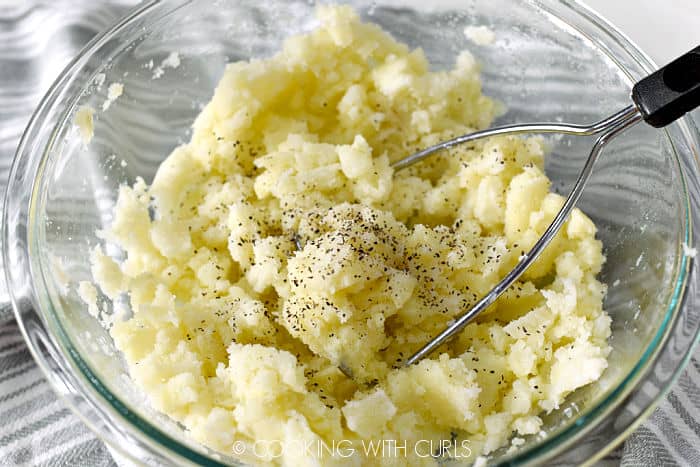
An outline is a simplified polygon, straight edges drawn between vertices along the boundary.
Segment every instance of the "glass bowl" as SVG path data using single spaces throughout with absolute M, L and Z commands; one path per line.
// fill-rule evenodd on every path
M 98 242 L 95 231 L 109 224 L 119 184 L 131 184 L 139 176 L 150 182 L 160 161 L 176 146 L 188 139 L 195 116 L 208 100 L 227 62 L 274 54 L 286 36 L 314 28 L 313 1 L 234 2 L 182 1 L 147 3 L 93 41 L 67 67 L 44 98 L 24 134 L 12 168 L 3 219 L 3 254 L 15 313 L 34 356 L 56 390 L 96 433 L 122 454 L 146 464 L 231 464 L 236 461 L 190 441 L 180 426 L 152 410 L 130 382 L 123 362 L 111 339 L 76 294 L 76 283 L 90 279 L 89 250 Z M 559 409 L 546 416 L 544 433 L 530 437 L 515 452 L 497 451 L 490 460 L 495 464 L 564 463 L 592 462 L 624 439 L 654 407 L 669 388 L 690 355 L 700 324 L 698 278 L 688 245 L 697 244 L 695 212 L 699 204 L 698 129 L 685 117 L 661 131 L 640 125 L 613 141 L 603 154 L 579 205 L 597 223 L 608 260 L 600 277 L 609 287 L 605 305 L 613 320 L 611 363 L 600 381 L 572 394 Z M 455 1 L 383 1 L 351 1 L 365 19 L 375 22 L 412 47 L 422 47 L 435 69 L 450 67 L 460 50 L 468 47 L 482 64 L 484 91 L 508 105 L 498 122 L 547 121 L 592 122 L 628 105 L 631 85 L 655 67 L 632 43 L 594 13 L 576 2 L 503 0 Z M 546 170 L 557 191 L 567 193 L 592 143 L 590 139 L 552 138 Z M 95 137 L 86 148 L 72 122 L 79 105 L 95 107 Z M 462 33 L 467 25 L 487 25 L 497 36 L 492 45 L 474 45 Z M 99 112 L 111 81 L 124 83 L 124 93 L 107 112 Z M 169 53 L 178 52 L 180 65 L 167 67 Z M 104 311 L 110 314 L 114 304 L 102 297 Z

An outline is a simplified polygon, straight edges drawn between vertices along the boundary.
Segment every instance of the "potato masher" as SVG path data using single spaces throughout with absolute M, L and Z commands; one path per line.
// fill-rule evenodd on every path
M 551 223 L 529 252 L 522 256 L 518 264 L 470 309 L 461 314 L 439 334 L 426 344 L 406 361 L 407 366 L 420 361 L 460 331 L 510 287 L 537 258 L 561 228 L 580 197 L 585 185 L 589 179 L 595 163 L 606 144 L 618 135 L 643 120 L 655 128 L 664 127 L 700 105 L 700 45 L 634 84 L 631 95 L 632 104 L 609 117 L 589 125 L 580 125 L 561 123 L 542 123 L 509 125 L 475 132 L 442 142 L 393 163 L 393 169 L 399 170 L 414 164 L 439 151 L 476 140 L 494 136 L 530 133 L 556 133 L 579 136 L 599 135 L 575 183 L 561 208 Z

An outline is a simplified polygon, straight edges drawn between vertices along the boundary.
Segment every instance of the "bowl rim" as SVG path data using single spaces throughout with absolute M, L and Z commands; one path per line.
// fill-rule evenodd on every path
M 176 457 L 181 461 L 206 465 L 225 465 L 200 452 L 184 445 L 139 415 L 133 412 L 103 385 L 74 348 L 60 321 L 56 319 L 43 270 L 35 261 L 38 256 L 30 254 L 39 247 L 32 240 L 25 244 L 30 265 L 28 277 L 33 304 L 50 342 L 44 342 L 64 357 L 63 368 L 74 389 L 104 416 L 133 429 L 129 432 L 149 448 L 169 458 Z M 557 454 L 592 429 L 630 392 L 637 387 L 663 348 L 683 305 L 693 260 L 681 254 L 681 261 L 674 275 L 676 281 L 674 297 L 655 336 L 648 345 L 642 357 L 625 378 L 581 415 L 583 422 L 571 423 L 556 431 L 540 442 L 509 457 L 502 458 L 505 463 L 527 463 L 540 460 L 543 453 Z M 8 247 L 17 243 L 16 233 L 9 228 L 10 202 L 16 192 L 10 189 L 16 182 L 23 160 L 32 149 L 29 140 L 42 124 L 43 118 L 60 95 L 62 89 L 94 52 L 119 31 L 164 2 L 155 0 L 136 8 L 114 25 L 91 40 L 61 73 L 39 104 L 22 137 L 12 164 L 3 214 L 3 256 L 5 265 L 14 264 Z M 32 354 L 56 392 L 64 396 L 68 406 L 97 434 L 124 455 L 133 458 L 127 449 L 105 430 L 89 419 L 73 399 L 66 397 L 55 377 L 55 370 L 50 368 L 35 336 L 25 323 L 26 317 L 19 302 L 23 299 L 15 291 L 16 287 L 10 287 L 10 296 L 20 329 Z M 649 73 L 655 68 L 653 62 L 622 33 L 594 11 L 577 0 L 559 2 L 590 26 L 594 26 L 597 32 L 622 45 L 633 60 Z M 637 417 L 632 426 L 636 428 L 651 412 L 670 389 L 689 359 L 700 335 L 696 328 L 696 334 L 681 364 L 674 371 L 672 379 Z M 693 232 L 689 197 L 683 171 L 680 171 L 686 204 L 685 242 L 692 238 Z M 39 197 L 38 185 L 42 178 L 40 169 L 33 180 L 28 206 L 30 215 Z M 630 428 L 606 445 L 605 453 L 630 432 Z M 51 141 L 42 148 L 40 166 L 45 163 L 51 146 Z M 17 285 L 17 279 L 6 265 L 6 280 L 13 286 Z M 563 21 L 539 0 L 533 2 L 538 8 Z M 608 55 L 625 74 L 627 70 L 612 56 Z M 600 48 L 599 41 L 584 34 L 588 40 Z M 686 128 L 687 137 L 698 137 Z M 48 304 L 50 312 L 37 305 Z M 566 25 L 582 32 L 564 19 Z M 59 127 L 65 119 L 61 117 Z

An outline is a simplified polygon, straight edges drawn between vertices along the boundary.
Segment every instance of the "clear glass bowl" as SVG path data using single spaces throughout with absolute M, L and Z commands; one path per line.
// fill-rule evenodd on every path
M 189 441 L 181 427 L 149 408 L 142 395 L 129 383 L 124 363 L 107 332 L 93 318 L 75 292 L 77 281 L 91 280 L 88 251 L 98 241 L 94 232 L 108 224 L 119 184 L 132 183 L 138 175 L 149 182 L 161 160 L 189 136 L 190 126 L 202 104 L 208 101 L 227 62 L 273 54 L 286 36 L 313 28 L 313 6 L 306 1 L 247 2 L 178 1 L 146 4 L 89 44 L 56 81 L 34 115 L 24 135 L 12 169 L 3 221 L 3 253 L 15 312 L 34 355 L 53 386 L 103 439 L 127 456 L 148 464 L 227 464 L 235 461 Z M 612 352 L 608 369 L 600 381 L 572 395 L 560 409 L 545 417 L 546 435 L 532 437 L 514 453 L 496 452 L 493 463 L 523 464 L 547 461 L 577 464 L 599 458 L 634 429 L 665 393 L 689 357 L 700 326 L 698 279 L 693 260 L 684 254 L 683 244 L 697 244 L 695 213 L 700 193 L 697 159 L 698 131 L 689 119 L 682 119 L 662 131 L 640 125 L 614 141 L 603 155 L 579 205 L 598 224 L 608 259 L 601 278 L 610 286 L 605 305 L 613 319 Z M 482 64 L 485 92 L 508 104 L 498 123 L 560 120 L 590 123 L 628 105 L 631 84 L 654 68 L 648 59 L 621 34 L 585 7 L 570 1 L 523 2 L 519 0 L 441 1 L 386 1 L 352 1 L 365 19 L 376 22 L 409 45 L 422 47 L 435 68 L 449 67 L 460 50 L 469 47 Z M 567 192 L 592 144 L 591 139 L 553 138 L 547 169 L 557 191 Z M 96 107 L 94 140 L 85 148 L 72 121 L 79 105 Z M 462 33 L 465 25 L 486 25 L 496 32 L 496 43 L 486 46 L 471 45 Z M 125 91 L 107 112 L 99 112 L 110 82 L 123 82 Z M 178 52 L 182 63 L 153 80 L 155 70 L 170 52 Z M 110 312 L 113 304 L 104 299 L 104 309 Z M 96 86 L 104 73 L 105 85 Z

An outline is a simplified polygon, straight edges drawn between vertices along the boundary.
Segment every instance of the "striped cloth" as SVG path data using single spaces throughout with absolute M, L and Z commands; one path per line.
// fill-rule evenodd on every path
M 116 465 L 102 443 L 87 428 L 55 395 L 31 356 L 14 321 L 10 320 L 0 326 L 0 421 L 0 465 L 5 466 L 29 465 L 50 467 L 57 466 L 85 466 L 104 467 Z
M 59 0 L 0 0 L 0 184 L 3 192 L 11 159 L 19 137 L 34 107 L 68 60 L 96 33 L 115 21 L 135 4 L 134 0 L 85 1 Z M 12 318 L 0 308 L 0 466 L 31 465 L 56 467 L 65 466 L 113 466 L 117 464 L 109 451 L 54 394 L 33 361 Z M 613 452 L 600 464 L 630 466 L 700 466 L 700 351 L 681 377 L 677 385 L 647 422 L 634 433 L 622 447 Z M 0 303 L 6 303 L 7 292 L 3 283 L 0 287 Z
M 651 416 L 624 444 L 621 465 L 625 467 L 660 466 L 700 466 L 700 349 L 696 349 L 693 357 L 672 390 Z

